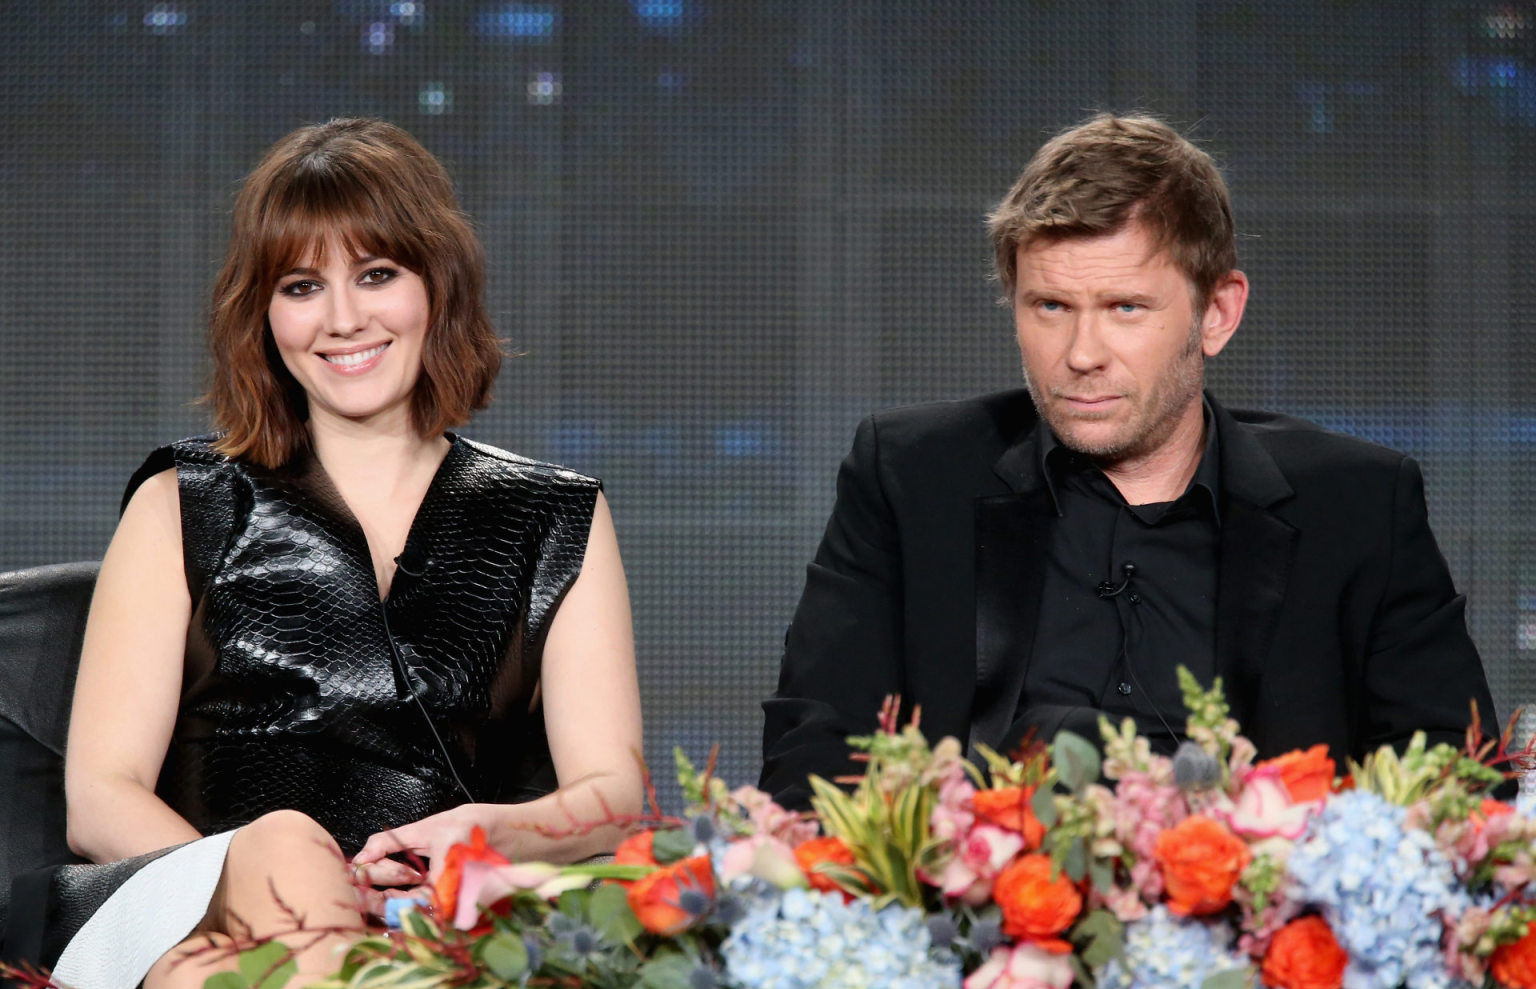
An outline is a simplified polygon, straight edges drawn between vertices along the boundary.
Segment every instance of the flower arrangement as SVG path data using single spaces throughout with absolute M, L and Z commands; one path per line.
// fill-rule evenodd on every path
M 1401 753 L 1385 748 L 1339 774 L 1323 745 L 1261 761 L 1229 715 L 1219 680 L 1208 690 L 1181 669 L 1188 737 L 1171 758 L 1155 754 L 1131 724 L 1101 724 L 1103 750 L 1067 732 L 1007 757 L 982 749 L 987 773 L 965 759 L 954 738 L 932 744 L 888 702 L 874 735 L 850 739 L 867 771 L 842 785 L 812 777 L 813 814 L 790 813 L 750 786 L 735 790 L 677 753 L 678 778 L 689 808 L 684 818 L 650 814 L 619 847 L 611 863 L 562 867 L 506 861 L 477 834 L 451 851 L 429 898 L 400 914 L 396 930 L 361 938 L 322 989 L 502 989 L 517 986 L 671 989 L 931 989 L 1230 989 L 1265 986 L 1275 989 L 1536 989 L 1536 808 L 1494 800 L 1489 791 L 1530 761 L 1534 747 L 1509 751 L 1510 729 L 1496 742 L 1483 740 L 1475 711 L 1464 748 L 1413 740 Z M 271 989 L 283 961 L 271 944 L 252 946 L 218 989 Z

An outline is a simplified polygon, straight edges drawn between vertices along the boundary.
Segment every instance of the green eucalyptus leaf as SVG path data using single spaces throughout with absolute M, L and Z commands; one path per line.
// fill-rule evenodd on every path
M 527 949 L 520 937 L 508 933 L 496 935 L 485 940 L 480 949 L 480 958 L 486 969 L 501 980 L 509 982 L 519 979 L 528 969 L 529 958 Z
M 1199 989 L 1247 989 L 1252 985 L 1253 977 L 1253 969 L 1247 965 L 1239 968 L 1229 969 L 1211 976 L 1204 980 Z
M 203 989 L 249 989 L 249 983 L 239 972 L 229 971 L 224 971 L 211 976 L 205 980 Z
M 1041 785 L 1035 791 L 1031 800 L 1031 809 L 1034 816 L 1044 828 L 1049 829 L 1055 826 L 1059 817 L 1052 788 L 1046 785 Z
M 1078 922 L 1071 931 L 1070 938 L 1078 947 L 1078 953 L 1090 968 L 1096 969 L 1123 953 L 1124 925 L 1109 910 L 1099 909 L 1091 912 Z
M 587 907 L 591 923 L 604 938 L 618 944 L 629 944 L 645 930 L 628 904 L 626 889 L 617 885 L 605 885 L 592 893 Z
M 653 834 L 652 851 L 653 856 L 659 864 L 666 865 L 685 859 L 691 855 L 697 843 L 691 834 L 681 829 L 658 830 Z
M 690 959 L 678 953 L 659 954 L 642 965 L 639 971 L 640 985 L 649 989 L 689 989 L 689 980 L 695 965 Z
M 586 916 L 586 902 L 589 894 L 584 890 L 568 890 L 561 893 L 557 899 L 557 908 L 560 913 L 577 920 L 584 920 Z
M 1113 887 L 1113 867 L 1111 863 L 1105 860 L 1097 858 L 1090 858 L 1088 865 L 1088 873 L 1093 887 L 1101 893 L 1108 893 Z
M 1064 730 L 1057 733 L 1052 744 L 1053 763 L 1062 782 L 1073 794 L 1079 793 L 1090 784 L 1098 781 L 1101 765 L 1097 748 L 1079 735 Z
M 254 989 L 281 989 L 297 971 L 297 966 L 292 957 L 288 946 L 279 941 L 271 941 L 255 948 L 240 952 L 238 959 L 238 970 L 246 985 Z
M 1087 874 L 1088 860 L 1084 843 L 1080 837 L 1074 837 L 1067 846 L 1062 869 L 1073 882 L 1081 882 Z

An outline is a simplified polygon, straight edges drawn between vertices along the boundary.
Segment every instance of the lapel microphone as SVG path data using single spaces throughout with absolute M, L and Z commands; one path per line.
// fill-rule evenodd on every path
M 1122 566 L 1123 580 L 1120 584 L 1116 585 L 1107 579 L 1100 582 L 1096 587 L 1097 597 L 1104 599 L 1113 598 L 1127 590 L 1131 585 L 1137 566 L 1132 562 L 1127 562 Z

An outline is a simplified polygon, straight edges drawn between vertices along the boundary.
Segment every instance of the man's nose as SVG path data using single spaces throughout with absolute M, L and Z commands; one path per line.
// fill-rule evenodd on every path
M 1079 312 L 1074 315 L 1066 355 L 1066 363 L 1074 371 L 1087 372 L 1104 366 L 1109 359 L 1101 320 L 1098 314 L 1091 312 Z

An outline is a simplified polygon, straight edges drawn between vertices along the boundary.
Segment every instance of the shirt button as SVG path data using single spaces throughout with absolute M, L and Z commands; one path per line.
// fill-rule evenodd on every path
M 1120 682 L 1117 687 L 1118 692 L 1122 695 L 1130 695 L 1132 691 L 1131 685 L 1126 682 Z
M 1138 593 L 1133 592 L 1128 595 L 1128 599 L 1129 603 L 1134 604 L 1138 604 L 1140 600 Z

